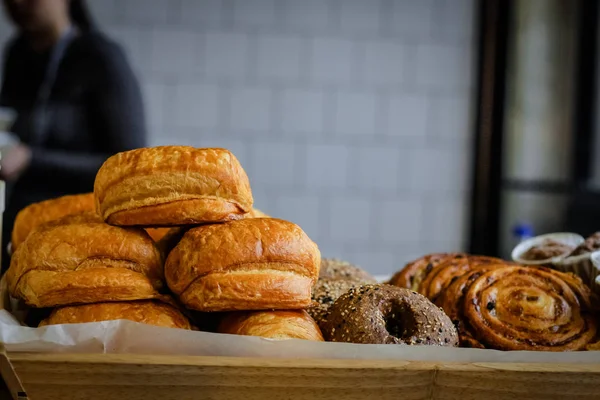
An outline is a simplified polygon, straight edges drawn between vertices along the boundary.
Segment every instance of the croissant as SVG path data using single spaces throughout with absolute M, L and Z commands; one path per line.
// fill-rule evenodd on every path
M 98 171 L 94 186 L 94 192 L 99 213 L 106 222 L 116 225 L 133 225 L 153 227 L 222 222 L 241 218 L 252 209 L 253 200 L 247 175 L 234 155 L 227 150 L 214 148 L 204 149 L 182 146 L 162 146 L 164 147 L 145 148 L 119 153 L 109 158 Z
M 6 276 L 9 292 L 13 297 L 24 300 L 28 305 L 36 307 L 50 307 L 86 303 L 133 300 L 153 298 L 162 286 L 163 272 L 161 253 L 146 232 L 137 228 L 122 228 L 106 224 L 94 213 L 82 213 L 46 223 L 31 233 L 14 254 Z
M 318 341 L 324 341 L 323 337 L 319 328 L 315 322 L 305 310 L 289 310 L 287 311 L 245 311 L 229 313 L 224 317 L 219 326 L 218 332 L 223 333 L 240 335 L 257 336 L 275 339 L 300 339 Z
M 174 249 L 170 252 L 165 265 L 165 275 L 168 286 L 188 308 L 200 311 L 222 311 L 278 309 L 295 309 L 307 307 L 311 302 L 311 287 L 318 277 L 320 262 L 320 253 L 316 244 L 296 225 L 290 222 L 269 218 L 238 220 L 222 224 L 206 225 L 188 230 Z
M 160 301 L 144 300 L 139 301 L 123 302 L 99 303 L 60 307 L 53 310 L 49 317 L 41 322 L 39 326 L 62 324 L 97 322 L 103 321 L 124 319 L 147 324 L 172 328 L 191 329 L 189 321 L 178 309 L 173 306 Z
M 95 203 L 93 193 L 69 195 L 32 204 L 20 210 L 16 217 L 13 227 L 11 241 L 12 251 L 16 250 L 20 245 L 34 229 L 43 224 L 50 221 L 55 220 L 67 215 L 88 211 L 94 211 L 95 207 Z

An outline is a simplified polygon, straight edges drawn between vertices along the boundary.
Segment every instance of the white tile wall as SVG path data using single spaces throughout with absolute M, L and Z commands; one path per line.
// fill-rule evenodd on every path
M 87 0 L 101 28 L 123 45 L 142 82 L 152 144 L 182 144 L 229 148 L 237 155 L 250 176 L 256 206 L 269 214 L 299 223 L 319 244 L 324 256 L 338 256 L 360 264 L 376 274 L 388 275 L 410 259 L 431 251 L 458 250 L 464 246 L 468 212 L 472 120 L 473 22 L 475 1 L 467 0 Z M 2 15 L 0 19 L 0 41 L 5 41 L 12 32 Z

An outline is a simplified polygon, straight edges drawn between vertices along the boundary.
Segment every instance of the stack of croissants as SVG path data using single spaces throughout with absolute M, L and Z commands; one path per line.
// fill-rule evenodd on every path
M 11 240 L 13 256 L 5 278 L 10 295 L 38 313 L 30 325 L 50 325 L 124 319 L 157 326 L 272 338 L 376 344 L 457 346 L 509 350 L 536 350 L 557 351 L 595 349 L 598 315 L 594 296 L 577 276 L 542 267 L 524 267 L 493 258 L 460 254 L 431 254 L 409 264 L 384 285 L 360 268 L 340 260 L 322 258 L 317 245 L 296 224 L 271 217 L 254 208 L 249 179 L 236 157 L 226 149 L 162 146 L 119 153 L 109 158 L 97 173 L 93 193 L 61 197 L 28 206 L 17 215 Z

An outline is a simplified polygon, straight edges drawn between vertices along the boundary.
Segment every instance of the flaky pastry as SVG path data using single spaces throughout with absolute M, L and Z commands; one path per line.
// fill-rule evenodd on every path
M 20 210 L 16 217 L 12 231 L 11 244 L 13 252 L 20 245 L 35 228 L 49 221 L 55 220 L 67 215 L 88 211 L 94 211 L 95 205 L 93 193 L 69 195 L 32 204 Z
M 288 310 L 286 311 L 247 311 L 233 312 L 226 315 L 221 322 L 218 329 L 219 333 L 253 336 L 257 336 L 274 339 L 300 339 L 318 341 L 324 341 L 319 328 L 315 322 L 305 310 Z
M 189 321 L 177 308 L 161 301 L 141 300 L 142 301 L 98 303 L 61 307 L 54 310 L 47 319 L 43 320 L 39 326 L 51 325 L 95 322 L 124 319 L 146 324 L 173 328 L 190 329 L 191 327 Z
M 13 297 L 24 300 L 28 305 L 36 307 L 51 307 L 55 306 L 98 302 L 146 299 L 155 297 L 162 285 L 163 273 L 161 253 L 146 232 L 138 228 L 123 228 L 105 224 L 94 212 L 75 215 L 70 215 L 58 220 L 49 222 L 37 228 L 19 247 L 12 258 L 10 266 L 6 274 L 9 291 Z
M 247 175 L 234 155 L 226 149 L 207 148 L 201 149 L 184 146 L 163 146 L 152 148 L 145 148 L 119 153 L 109 158 L 97 173 L 94 188 L 98 211 L 104 220 L 111 224 L 129 226 L 133 225 L 154 227 L 219 222 L 243 218 L 243 215 L 252 209 L 253 200 Z
M 188 308 L 205 311 L 261 310 L 268 309 L 297 309 L 307 307 L 311 302 L 311 287 L 318 277 L 320 262 L 320 253 L 316 244 L 296 225 L 290 222 L 269 218 L 235 220 L 224 224 L 205 225 L 188 230 L 176 247 L 170 252 L 165 265 L 165 277 L 170 288 Z

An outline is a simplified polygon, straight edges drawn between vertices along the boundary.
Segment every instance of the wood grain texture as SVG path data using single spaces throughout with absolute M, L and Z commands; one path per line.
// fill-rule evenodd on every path
M 182 357 L 162 356 L 12 353 L 9 357 L 16 372 L 21 379 L 30 399 L 89 399 L 126 398 L 131 400 L 204 398 L 225 400 L 242 398 L 248 400 L 292 398 L 297 399 L 376 399 L 453 400 L 487 399 L 492 400 L 575 399 L 580 400 L 597 399 L 600 392 L 600 365 L 570 364 L 454 364 L 396 361 L 255 359 L 223 357 Z

